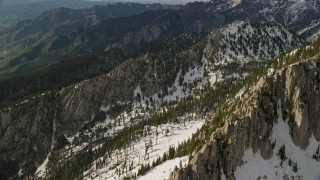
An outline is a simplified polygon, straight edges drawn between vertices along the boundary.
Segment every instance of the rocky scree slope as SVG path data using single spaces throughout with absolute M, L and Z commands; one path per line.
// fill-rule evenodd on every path
M 319 170 L 320 166 L 319 161 L 319 147 L 320 135 L 318 130 L 320 125 L 319 117 L 320 104 L 319 93 L 320 79 L 319 81 L 320 65 L 319 59 L 315 60 L 310 60 L 299 62 L 275 71 L 269 71 L 269 74 L 260 78 L 256 85 L 249 87 L 244 90 L 236 97 L 227 101 L 225 105 L 220 107 L 211 119 L 216 120 L 220 119 L 224 126 L 216 130 L 210 137 L 200 151 L 196 153 L 188 166 L 183 169 L 177 169 L 170 174 L 170 179 L 176 180 L 185 179 L 255 179 L 263 178 L 268 179 L 317 179 L 320 177 Z M 225 114 L 221 117 L 221 113 Z

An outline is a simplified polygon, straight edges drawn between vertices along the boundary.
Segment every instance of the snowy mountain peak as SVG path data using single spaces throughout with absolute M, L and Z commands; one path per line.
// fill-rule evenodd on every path
M 212 14 L 216 13 L 220 13 L 227 18 L 234 18 L 239 20 L 242 16 L 247 16 L 246 18 L 252 21 L 274 21 L 287 26 L 296 31 L 299 31 L 307 27 L 312 21 L 320 18 L 320 1 L 316 0 L 254 0 L 214 0 L 204 3 L 190 3 L 186 8 L 191 8 L 193 11 L 208 12 Z M 251 12 L 243 14 L 240 12 Z M 244 20 L 244 18 L 240 20 Z

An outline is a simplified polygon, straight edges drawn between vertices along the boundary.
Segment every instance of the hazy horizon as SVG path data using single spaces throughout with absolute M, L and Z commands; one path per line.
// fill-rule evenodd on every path
M 53 1 L 67 2 L 68 1 L 79 1 L 102 2 L 132 2 L 148 4 L 148 3 L 152 3 L 171 4 L 185 4 L 190 2 L 194 2 L 197 0 L 0 0 L 0 6 L 9 6 L 26 4 L 38 2 Z M 208 0 L 199 0 L 202 1 L 210 1 Z

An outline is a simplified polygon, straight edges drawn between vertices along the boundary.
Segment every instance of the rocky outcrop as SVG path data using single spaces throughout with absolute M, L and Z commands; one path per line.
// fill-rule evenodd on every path
M 57 111 L 55 99 L 55 98 L 53 93 L 44 94 L 26 101 L 22 102 L 12 109 L 10 108 L 0 110 L 0 175 L 0 179 L 6 179 L 18 173 L 19 169 L 24 169 L 26 171 L 21 171 L 26 175 L 31 175 L 35 169 L 39 162 L 43 161 L 48 153 L 49 153 L 52 141 L 53 131 L 53 123 L 55 116 L 60 116 L 55 112 Z
M 320 96 L 319 92 L 320 78 L 320 61 L 309 60 L 297 63 L 276 71 L 273 76 L 263 76 L 254 87 L 244 94 L 240 100 L 234 99 L 229 103 L 227 111 L 224 126 L 213 133 L 208 141 L 199 152 L 197 152 L 187 167 L 183 169 L 177 169 L 169 175 L 171 180 L 190 179 L 220 179 L 224 177 L 232 179 L 237 179 L 234 173 L 241 164 L 244 153 L 247 149 L 251 149 L 255 153 L 259 153 L 264 160 L 270 159 L 273 155 L 273 149 L 274 145 L 270 138 L 274 124 L 280 119 L 276 118 L 281 115 L 285 119 L 289 126 L 291 138 L 294 144 L 302 149 L 306 149 L 309 144 L 309 140 L 313 134 L 317 141 L 320 141 L 320 133 L 318 130 L 320 127 Z M 217 112 L 213 117 L 213 121 L 218 116 Z

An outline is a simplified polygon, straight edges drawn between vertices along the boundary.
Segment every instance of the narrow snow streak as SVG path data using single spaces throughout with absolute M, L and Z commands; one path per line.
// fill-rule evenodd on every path
M 55 139 L 56 127 L 56 118 L 57 110 L 55 110 L 53 122 L 53 129 L 52 138 L 51 145 L 51 149 L 53 149 L 55 143 Z
M 46 158 L 41 165 L 37 168 L 36 173 L 35 173 L 38 178 L 45 177 L 46 173 L 46 167 L 49 161 L 49 158 L 51 153 L 50 151 Z M 53 120 L 53 128 L 51 144 L 51 151 L 54 147 L 54 145 L 56 141 L 55 142 L 56 126 L 56 121 L 57 107 L 56 107 Z

